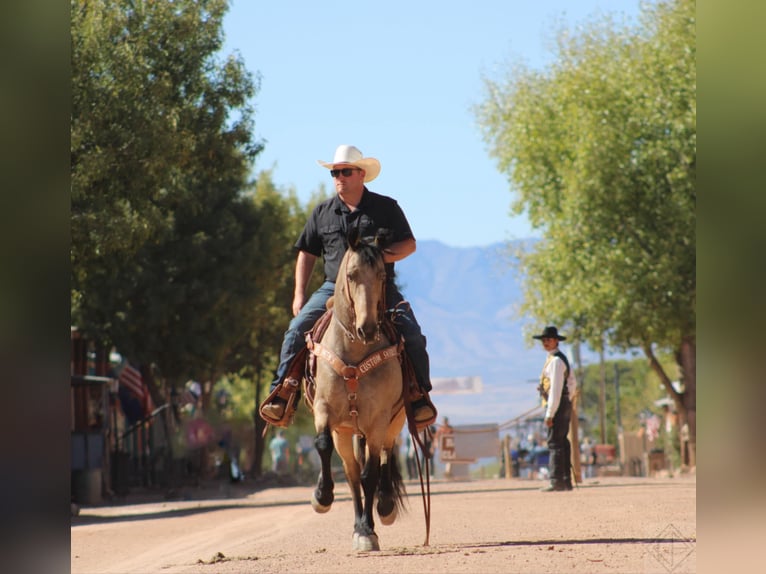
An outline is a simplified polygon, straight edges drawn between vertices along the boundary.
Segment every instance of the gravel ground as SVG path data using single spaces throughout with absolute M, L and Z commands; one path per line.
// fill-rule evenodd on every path
M 310 506 L 311 487 L 277 487 L 254 490 L 246 485 L 215 484 L 212 489 L 191 493 L 192 500 L 167 501 L 148 498 L 140 503 L 84 508 L 71 521 L 71 570 L 72 574 L 185 573 L 223 574 L 238 573 L 438 573 L 518 573 L 562 572 L 575 573 L 696 572 L 696 475 L 675 478 L 606 477 L 587 480 L 572 492 L 541 493 L 541 482 L 518 479 L 498 479 L 455 481 L 434 480 L 431 484 L 431 526 L 428 546 L 419 482 L 407 482 L 408 510 L 391 526 L 376 525 L 381 551 L 361 553 L 352 550 L 353 512 L 346 483 L 336 484 L 336 501 L 328 514 L 317 515 Z

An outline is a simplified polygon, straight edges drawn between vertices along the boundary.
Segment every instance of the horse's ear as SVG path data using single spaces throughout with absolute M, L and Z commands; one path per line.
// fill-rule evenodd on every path
M 376 234 L 374 244 L 380 249 L 384 249 L 389 246 L 392 242 L 393 234 L 391 230 L 386 228 L 380 228 Z
M 347 238 L 348 244 L 351 249 L 355 249 L 359 243 L 360 235 L 359 225 L 352 225 L 348 231 Z

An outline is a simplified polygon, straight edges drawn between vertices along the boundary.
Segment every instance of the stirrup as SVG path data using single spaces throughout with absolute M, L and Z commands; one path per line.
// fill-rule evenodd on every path
M 438 416 L 437 410 L 435 406 L 431 401 L 429 395 L 423 391 L 419 391 L 417 397 L 411 397 L 411 404 L 413 407 L 413 421 L 415 424 L 418 431 L 422 430 L 429 427 L 434 424 Z M 430 408 L 433 414 L 431 417 L 419 421 L 414 418 L 415 411 L 413 406 L 417 403 L 422 401 L 426 404 L 419 407 L 426 406 Z
M 297 408 L 296 399 L 296 395 L 299 389 L 300 383 L 296 378 L 288 377 L 270 393 L 259 409 L 259 415 L 265 422 L 274 426 L 285 428 L 292 424 Z M 265 415 L 263 411 L 264 407 L 272 403 L 275 398 L 282 398 L 285 402 L 285 408 L 281 419 L 277 420 L 271 418 Z

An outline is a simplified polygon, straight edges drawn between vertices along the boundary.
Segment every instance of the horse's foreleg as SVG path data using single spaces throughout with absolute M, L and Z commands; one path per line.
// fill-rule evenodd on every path
M 370 452 L 361 475 L 361 482 L 364 495 L 364 503 L 361 517 L 357 520 L 354 536 L 354 549 L 367 551 L 380 549 L 377 535 L 374 533 L 373 505 L 380 478 L 380 458 L 379 454 Z
M 358 524 L 363 511 L 362 496 L 360 485 L 361 478 L 360 477 L 361 469 L 358 460 L 358 451 L 360 447 L 360 439 L 347 433 L 340 433 L 335 435 L 335 447 L 342 461 L 348 485 L 351 492 L 355 516 L 355 524 Z
M 334 482 L 332 477 L 331 460 L 333 449 L 333 443 L 329 427 L 325 427 L 315 438 L 315 446 L 320 457 L 321 463 L 321 469 L 316 488 L 312 495 L 311 503 L 314 510 L 319 513 L 324 513 L 330 510 L 334 497 Z

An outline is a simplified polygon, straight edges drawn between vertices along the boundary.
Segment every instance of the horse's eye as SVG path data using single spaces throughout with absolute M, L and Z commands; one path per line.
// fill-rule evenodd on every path
M 383 281 L 386 279 L 386 273 L 384 272 L 380 272 L 378 275 L 378 280 Z

